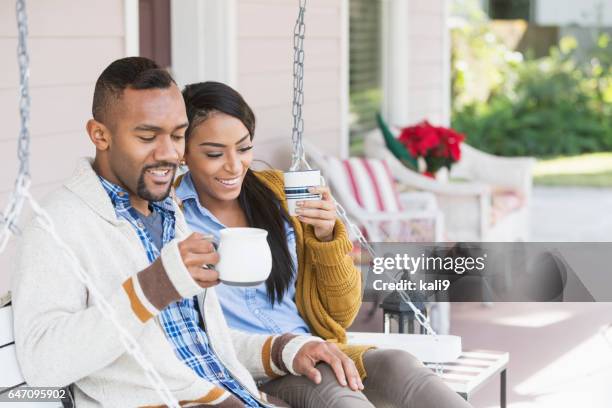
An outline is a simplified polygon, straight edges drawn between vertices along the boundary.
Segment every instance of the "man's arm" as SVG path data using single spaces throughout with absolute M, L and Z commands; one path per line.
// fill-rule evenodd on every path
M 290 373 L 295 374 L 292 367 L 293 360 L 299 350 L 305 343 L 315 341 L 320 342 L 324 341 L 318 337 L 308 336 L 298 336 L 288 333 L 280 335 L 253 334 L 234 329 L 230 329 L 232 338 L 232 342 L 238 358 L 251 374 L 256 379 L 276 378 Z
M 35 224 L 24 232 L 13 284 L 14 324 L 18 359 L 25 379 L 31 386 L 66 386 L 110 364 L 126 351 L 119 339 L 119 332 L 97 305 L 90 306 L 88 289 L 75 277 L 73 263 L 58 247 L 44 229 Z M 168 304 L 181 298 L 193 296 L 202 290 L 184 263 L 178 241 L 173 241 L 164 247 L 160 258 L 143 270 L 133 274 L 106 299 L 112 308 L 115 319 L 133 337 L 137 339 L 147 323 Z
M 304 375 L 317 384 L 321 382 L 321 374 L 315 367 L 316 363 L 323 362 L 329 364 L 334 372 L 339 383 L 343 386 L 348 386 L 354 390 L 363 389 L 363 385 L 355 365 L 336 345 L 325 341 L 317 337 L 306 335 L 296 335 L 289 333 L 278 335 L 264 335 L 247 333 L 231 328 L 232 341 L 237 353 L 238 359 L 248 370 L 255 379 L 275 378 L 289 374 L 298 376 Z

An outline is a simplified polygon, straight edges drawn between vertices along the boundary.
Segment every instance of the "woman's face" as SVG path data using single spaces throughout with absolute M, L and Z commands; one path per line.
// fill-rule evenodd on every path
M 192 132 L 186 145 L 185 160 L 188 166 L 202 205 L 213 204 L 218 202 L 237 200 L 244 177 L 253 159 L 252 144 L 249 131 L 240 120 L 232 116 L 219 112 L 213 112 L 210 117 L 196 127 Z

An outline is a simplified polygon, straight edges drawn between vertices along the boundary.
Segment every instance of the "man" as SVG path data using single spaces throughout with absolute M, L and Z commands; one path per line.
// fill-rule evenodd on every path
M 93 101 L 93 118 L 87 122 L 87 132 L 96 149 L 95 160 L 82 160 L 71 179 L 47 199 L 44 208 L 51 216 L 58 234 L 68 245 L 94 285 L 113 308 L 115 320 L 139 343 L 145 356 L 161 376 L 177 400 L 190 406 L 264 406 L 268 404 L 257 389 L 255 380 L 287 374 L 304 374 L 317 383 L 322 377 L 314 365 L 320 361 L 329 362 L 340 382 L 356 389 L 363 387 L 353 363 L 334 346 L 314 337 L 289 335 L 269 336 L 247 334 L 227 329 L 213 287 L 219 282 L 217 271 L 203 265 L 215 265 L 219 259 L 211 243 L 199 234 L 190 234 L 182 216 L 169 194 L 176 170 L 184 151 L 184 133 L 188 124 L 182 95 L 170 75 L 147 58 L 133 57 L 115 61 L 106 68 L 97 81 Z M 26 381 L 33 386 L 73 386 L 78 407 L 114 407 L 159 406 L 162 402 L 135 359 L 125 351 L 116 328 L 101 311 L 98 301 L 76 277 L 74 263 L 53 239 L 39 218 L 24 231 L 14 282 L 15 335 L 18 357 Z

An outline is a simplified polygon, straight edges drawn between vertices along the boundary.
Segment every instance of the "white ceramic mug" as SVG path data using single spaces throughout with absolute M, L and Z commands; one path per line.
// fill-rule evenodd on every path
M 235 286 L 256 286 L 265 281 L 268 277 L 271 271 L 272 265 L 272 258 L 270 248 L 267 241 L 267 231 L 259 228 L 225 228 L 220 231 L 220 240 L 218 248 L 219 260 L 215 268 L 219 273 L 219 277 L 222 282 L 228 285 Z
M 313 194 L 308 191 L 308 187 L 316 187 L 321 185 L 321 175 L 319 170 L 306 170 L 302 171 L 294 171 L 284 172 L 284 188 L 289 214 L 291 216 L 295 216 L 296 203 L 299 201 L 321 200 L 321 194 Z

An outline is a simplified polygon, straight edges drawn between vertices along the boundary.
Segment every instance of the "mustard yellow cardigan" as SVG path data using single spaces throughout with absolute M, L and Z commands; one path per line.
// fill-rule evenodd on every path
M 333 240 L 329 242 L 320 242 L 314 234 L 314 228 L 310 225 L 303 224 L 295 217 L 291 217 L 296 239 L 298 262 L 296 289 L 296 305 L 301 316 L 308 324 L 313 334 L 335 343 L 354 361 L 362 378 L 366 377 L 363 361 L 363 354 L 373 346 L 346 345 L 346 330 L 353 322 L 361 306 L 361 275 L 349 256 L 352 246 L 343 223 L 338 219 L 335 224 Z M 283 207 L 287 210 L 284 191 L 284 184 L 282 172 L 277 170 L 268 170 L 254 173 L 275 195 Z

